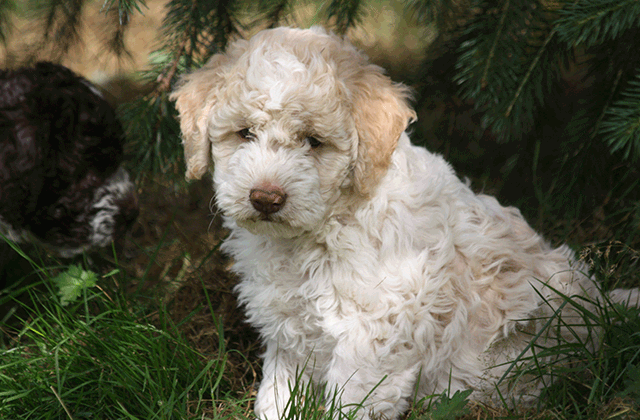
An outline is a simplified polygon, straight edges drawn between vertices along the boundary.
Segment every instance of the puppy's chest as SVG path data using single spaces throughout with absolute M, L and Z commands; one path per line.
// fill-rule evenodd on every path
M 281 340 L 285 338 L 296 341 L 296 337 L 306 337 L 305 339 L 327 341 L 323 344 L 329 345 L 333 334 L 330 327 L 339 315 L 339 299 L 332 279 L 334 274 L 330 263 L 316 259 L 300 257 L 301 253 L 293 253 L 286 249 L 275 250 L 273 246 L 255 249 L 250 257 L 244 258 L 236 255 L 234 269 L 243 278 L 237 289 L 240 300 L 245 307 L 249 322 L 259 329 L 265 338 Z M 317 341 L 314 346 L 321 344 Z

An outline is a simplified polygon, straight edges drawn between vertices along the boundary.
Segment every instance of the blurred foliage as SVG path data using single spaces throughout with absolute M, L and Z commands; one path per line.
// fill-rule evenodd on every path
M 418 106 L 428 118 L 427 127 L 418 127 L 418 133 L 468 175 L 485 180 L 490 186 L 495 178 L 500 180 L 495 192 L 504 200 L 517 205 L 541 227 L 552 214 L 574 222 L 603 213 L 599 221 L 604 225 L 614 225 L 616 232 L 599 232 L 604 235 L 638 241 L 640 189 L 639 185 L 640 131 L 638 125 L 640 118 L 639 88 L 640 56 L 634 52 L 640 48 L 640 4 L 631 1 L 577 0 L 552 2 L 524 0 L 480 1 L 414 0 L 412 7 L 417 20 L 443 20 L 438 37 L 429 47 L 422 66 L 413 81 L 418 91 Z

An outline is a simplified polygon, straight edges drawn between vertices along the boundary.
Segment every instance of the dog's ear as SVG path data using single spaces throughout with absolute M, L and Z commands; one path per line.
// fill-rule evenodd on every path
M 410 93 L 409 88 L 403 85 L 394 83 L 376 66 L 368 64 L 353 82 L 353 109 L 355 124 L 359 139 L 357 160 L 354 170 L 354 184 L 357 191 L 364 195 L 368 195 L 386 172 L 393 152 L 401 135 L 410 123 L 416 119 L 416 112 L 407 104 Z
M 186 164 L 186 179 L 199 179 L 208 171 L 211 160 L 210 151 L 211 147 L 207 132 L 210 113 L 217 101 L 216 94 L 224 79 L 219 69 L 230 59 L 222 53 L 214 56 L 200 69 L 181 78 L 178 88 L 170 95 L 170 99 L 175 100 L 179 114 Z

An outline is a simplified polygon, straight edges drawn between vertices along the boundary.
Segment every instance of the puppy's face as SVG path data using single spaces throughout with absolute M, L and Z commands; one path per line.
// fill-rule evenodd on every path
M 335 212 L 335 208 L 345 195 L 367 197 L 384 174 L 398 139 L 415 113 L 406 105 L 407 89 L 395 85 L 352 46 L 320 29 L 302 30 L 280 28 L 261 32 L 249 41 L 240 41 L 233 44 L 225 54 L 215 56 L 200 70 L 186 77 L 183 84 L 173 95 L 177 102 L 184 139 L 188 178 L 199 178 L 214 163 L 214 181 L 218 206 L 239 225 L 254 233 L 280 237 L 290 237 L 320 228 L 324 219 Z

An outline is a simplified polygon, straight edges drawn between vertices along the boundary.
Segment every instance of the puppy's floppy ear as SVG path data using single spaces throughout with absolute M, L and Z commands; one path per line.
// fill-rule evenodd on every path
M 353 81 L 353 111 L 356 129 L 359 136 L 358 155 L 354 171 L 354 184 L 357 191 L 364 195 L 368 195 L 386 172 L 390 163 L 391 156 L 397 145 L 399 138 L 409 124 L 416 119 L 416 114 L 408 104 L 410 93 L 409 88 L 403 85 L 394 83 L 375 65 L 367 64 Z
M 228 57 L 222 54 L 214 56 L 200 69 L 181 78 L 178 88 L 170 95 L 170 99 L 175 100 L 180 119 L 180 125 L 182 134 L 186 165 L 186 179 L 199 179 L 207 172 L 211 160 L 210 151 L 210 144 L 207 131 L 210 113 L 217 101 L 216 94 L 224 79 L 219 68 L 229 61 Z

